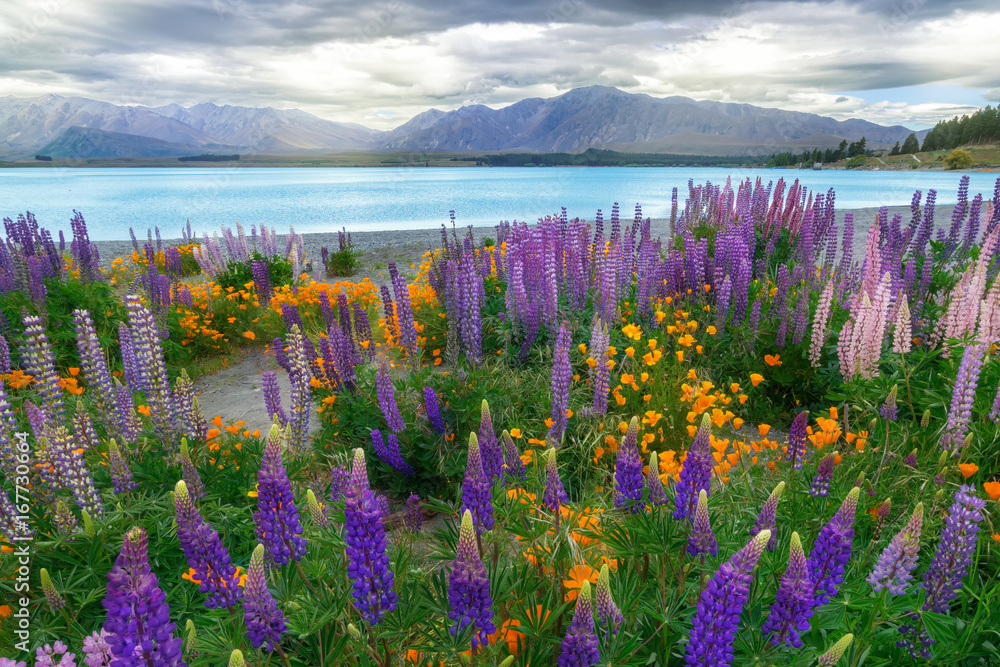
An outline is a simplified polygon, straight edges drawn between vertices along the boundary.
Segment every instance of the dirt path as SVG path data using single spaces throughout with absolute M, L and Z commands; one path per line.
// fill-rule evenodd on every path
M 266 370 L 277 371 L 283 406 L 287 412 L 290 402 L 290 385 L 287 374 L 278 367 L 272 354 L 265 352 L 264 348 L 252 348 L 219 372 L 197 378 L 194 382 L 201 409 L 206 419 L 211 420 L 217 415 L 221 416 L 224 424 L 244 420 L 247 428 L 252 431 L 258 429 L 264 434 L 270 429 L 271 421 L 266 411 L 262 389 L 262 373 Z M 314 433 L 320 428 L 320 420 L 314 404 L 309 423 L 309 432 Z

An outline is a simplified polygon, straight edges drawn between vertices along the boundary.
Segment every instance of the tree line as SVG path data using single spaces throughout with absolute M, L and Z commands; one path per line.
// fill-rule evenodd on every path
M 939 122 L 925 137 L 922 147 L 922 151 L 945 150 L 953 149 L 959 146 L 974 144 L 987 144 L 1000 142 L 1000 107 L 996 108 L 987 106 L 969 115 L 957 116 L 949 120 Z

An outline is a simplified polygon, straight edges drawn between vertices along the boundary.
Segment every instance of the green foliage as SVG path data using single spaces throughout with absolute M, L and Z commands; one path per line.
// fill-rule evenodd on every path
M 252 283 L 254 279 L 251 266 L 251 260 L 266 261 L 270 272 L 272 284 L 276 286 L 291 284 L 296 277 L 292 276 L 292 263 L 290 259 L 278 256 L 266 257 L 256 251 L 251 254 L 249 261 L 243 262 L 228 262 L 226 270 L 219 273 L 215 278 L 215 282 L 224 288 L 243 289 L 247 283 Z
M 81 308 L 90 312 L 101 345 L 114 363 L 120 359 L 118 339 L 118 323 L 126 320 L 125 308 L 111 285 L 103 281 L 93 281 L 83 282 L 77 279 L 50 278 L 45 280 L 47 295 L 44 309 L 39 310 L 30 297 L 19 290 L 12 290 L 0 296 L 0 310 L 12 329 L 7 336 L 15 366 L 19 363 L 19 347 L 23 332 L 22 315 L 25 311 L 41 316 L 46 325 L 47 336 L 52 344 L 57 366 L 63 368 L 80 365 L 76 345 L 76 334 L 73 322 L 73 311 Z
M 330 253 L 326 262 L 326 275 L 329 277 L 342 277 L 354 275 L 358 269 L 360 256 L 363 256 L 364 252 L 356 249 L 351 245 L 347 245 L 343 249 Z
M 923 143 L 922 151 L 945 150 L 956 148 L 964 145 L 997 143 L 1000 139 L 1000 108 L 987 106 L 970 115 L 956 116 L 949 120 L 939 122 L 926 136 Z

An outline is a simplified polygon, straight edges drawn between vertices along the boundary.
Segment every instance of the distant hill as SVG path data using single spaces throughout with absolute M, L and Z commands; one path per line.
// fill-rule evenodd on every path
M 64 131 L 54 140 L 41 149 L 40 153 L 53 158 L 76 157 L 80 158 L 101 157 L 172 157 L 189 156 L 196 152 L 204 153 L 206 148 L 214 148 L 212 145 L 195 146 L 130 134 L 80 127 L 70 127 Z M 231 152 L 232 146 L 214 146 L 221 152 L 227 150 Z
M 333 122 L 296 109 L 258 108 L 204 103 L 188 107 L 173 104 L 157 107 L 121 106 L 84 98 L 49 95 L 33 98 L 0 97 L 0 159 L 27 158 L 55 144 L 64 157 L 109 157 L 193 154 L 218 151 L 245 154 L 300 154 L 348 151 L 508 151 L 579 152 L 594 147 L 624 152 L 738 156 L 833 147 L 845 139 L 852 142 L 866 136 L 868 148 L 887 148 L 906 139 L 912 130 L 898 125 L 889 127 L 857 119 L 843 121 L 812 114 L 740 104 L 701 101 L 679 96 L 660 98 L 593 85 L 550 98 L 529 98 L 499 109 L 476 104 L 449 111 L 429 109 L 390 131 L 376 131 L 356 124 Z M 82 133 L 81 128 L 106 134 Z M 73 150 L 87 150 L 88 154 L 73 154 Z
M 553 99 L 530 98 L 497 110 L 479 104 L 440 114 L 434 123 L 414 132 L 401 132 L 406 126 L 386 133 L 386 146 L 399 150 L 533 150 L 545 152 L 578 151 L 594 146 L 641 152 L 702 153 L 711 147 L 711 154 L 728 155 L 751 149 L 756 155 L 777 152 L 793 145 L 811 148 L 825 148 L 845 140 L 854 141 L 865 135 L 869 148 L 891 147 L 895 141 L 903 141 L 912 130 L 901 126 L 886 127 L 858 119 L 843 121 L 812 114 L 738 104 L 698 101 L 683 97 L 656 98 L 600 86 L 572 90 Z

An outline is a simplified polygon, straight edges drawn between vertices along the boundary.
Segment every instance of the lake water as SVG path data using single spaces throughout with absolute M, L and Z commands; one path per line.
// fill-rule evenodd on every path
M 700 183 L 761 177 L 766 182 L 784 177 L 789 184 L 797 178 L 809 188 L 824 192 L 833 186 L 838 209 L 908 205 L 914 190 L 937 189 L 939 204 L 955 203 L 960 174 L 937 172 L 903 172 L 654 168 L 224 168 L 0 169 L 0 217 L 11 217 L 30 209 L 43 227 L 68 230 L 73 208 L 83 212 L 93 240 L 127 240 L 130 225 L 143 237 L 146 229 L 158 225 L 164 237 L 175 238 L 188 218 L 197 232 L 211 231 L 238 219 L 245 224 L 263 222 L 283 232 L 292 224 L 298 232 L 328 232 L 346 226 L 351 232 L 433 228 L 446 221 L 454 208 L 458 224 L 493 225 L 501 220 L 533 220 L 566 207 L 570 216 L 592 219 L 599 207 L 608 218 L 613 203 L 619 201 L 623 217 L 632 218 L 636 202 L 642 205 L 644 215 L 655 218 L 669 217 L 672 187 L 678 187 L 682 206 L 689 177 Z M 970 197 L 978 191 L 991 198 L 997 173 L 971 173 Z

